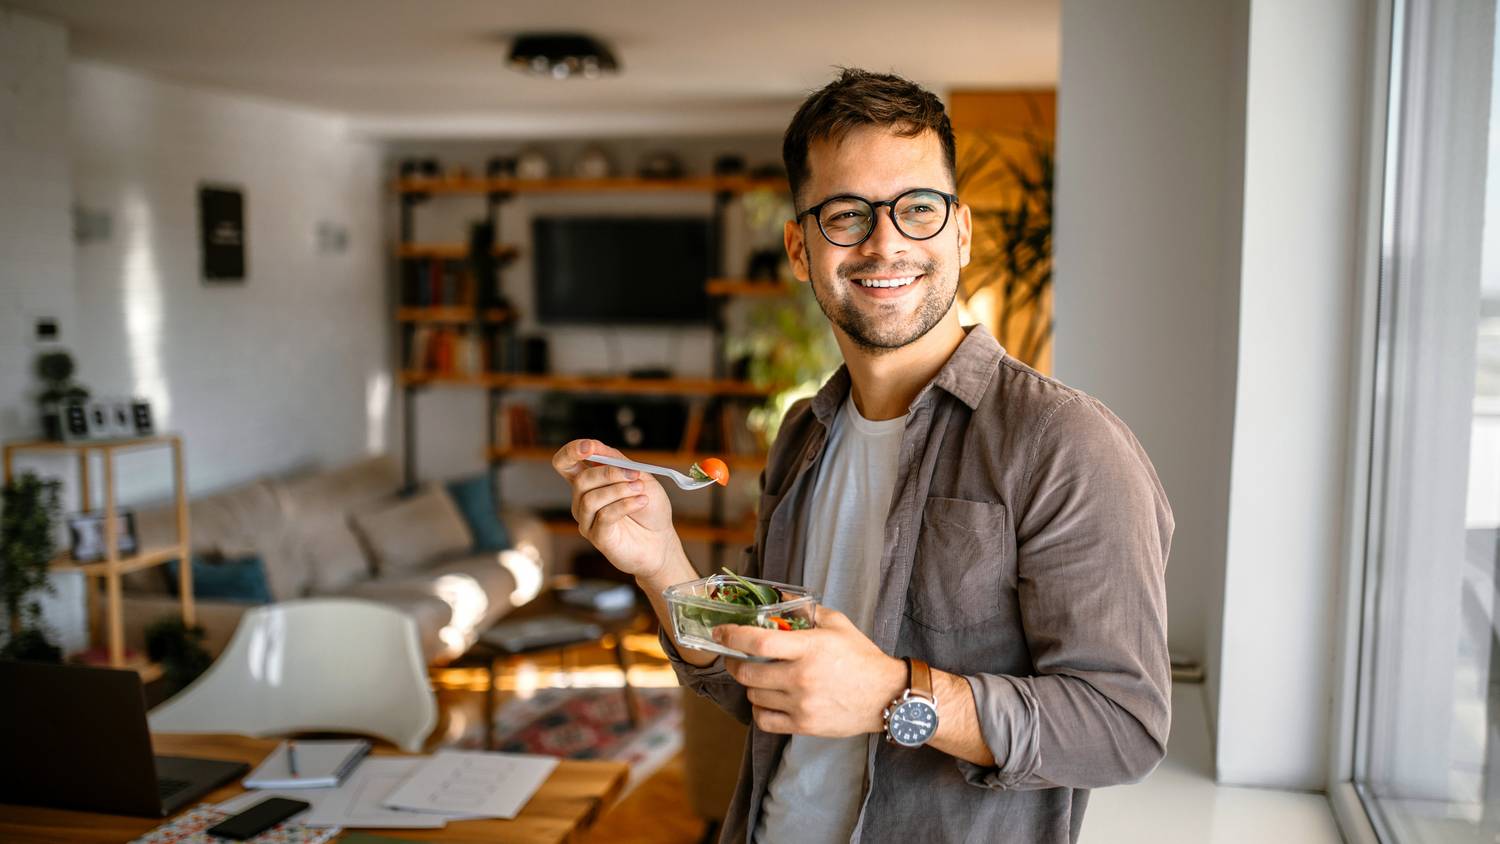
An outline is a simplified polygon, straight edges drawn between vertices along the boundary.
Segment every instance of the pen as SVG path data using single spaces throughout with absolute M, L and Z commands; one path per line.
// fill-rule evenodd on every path
M 298 777 L 296 754 L 296 746 L 294 741 L 288 741 L 288 760 L 289 770 L 292 777 Z

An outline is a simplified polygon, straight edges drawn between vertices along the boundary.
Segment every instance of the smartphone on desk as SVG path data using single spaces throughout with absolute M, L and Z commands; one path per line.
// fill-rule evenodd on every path
M 206 830 L 207 834 L 221 838 L 242 841 L 252 838 L 279 823 L 309 808 L 311 804 L 305 801 L 276 797 L 271 797 L 258 803 Z

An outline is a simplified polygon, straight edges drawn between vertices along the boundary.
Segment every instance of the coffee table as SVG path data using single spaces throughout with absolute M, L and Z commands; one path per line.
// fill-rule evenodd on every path
M 494 750 L 494 726 L 496 667 L 498 661 L 518 656 L 554 652 L 566 653 L 567 649 L 585 645 L 601 645 L 606 639 L 614 638 L 613 653 L 623 678 L 622 691 L 630 724 L 634 727 L 639 725 L 639 706 L 629 679 L 629 661 L 624 642 L 625 634 L 649 630 L 652 619 L 648 605 L 639 600 L 629 608 L 613 613 L 579 607 L 563 602 L 558 595 L 559 587 L 552 587 L 530 602 L 501 618 L 497 625 L 552 616 L 560 616 L 591 623 L 599 629 L 599 634 L 515 649 L 479 638 L 467 652 L 449 664 L 453 667 L 480 667 L 486 670 L 486 686 L 484 702 L 485 720 L 485 749 Z

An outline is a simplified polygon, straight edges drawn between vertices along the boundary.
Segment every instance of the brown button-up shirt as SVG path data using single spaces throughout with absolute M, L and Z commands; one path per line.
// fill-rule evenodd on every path
M 1163 757 L 1170 723 L 1170 678 L 1164 574 L 1174 523 L 1166 497 L 1147 455 L 1125 424 L 1094 398 L 1039 374 L 1008 355 L 984 328 L 976 326 L 910 406 L 886 531 L 873 639 L 884 651 L 966 677 L 973 692 L 982 736 L 997 761 L 994 767 L 979 767 L 927 747 L 909 750 L 871 738 L 866 795 L 853 841 L 1076 842 L 1090 788 L 1141 780 Z M 815 396 L 789 409 L 762 476 L 756 544 L 745 550 L 740 572 L 772 580 L 801 583 L 802 561 L 791 557 L 806 526 L 806 497 L 832 421 L 851 387 L 842 367 Z M 756 826 L 766 790 L 787 739 L 752 727 L 737 789 L 720 840 L 745 842 Z M 663 642 L 683 683 L 750 724 L 746 691 L 716 662 L 700 669 L 682 661 L 663 634 Z

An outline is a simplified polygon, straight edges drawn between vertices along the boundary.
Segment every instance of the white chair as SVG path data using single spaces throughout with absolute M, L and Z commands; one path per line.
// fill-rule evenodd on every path
M 408 751 L 417 752 L 436 723 L 436 703 L 429 682 L 415 621 L 407 615 L 378 603 L 346 599 L 308 599 L 268 605 L 246 612 L 224 652 L 200 678 L 149 714 L 152 731 L 186 733 L 234 733 L 260 737 L 308 732 L 351 732 L 384 738 Z

